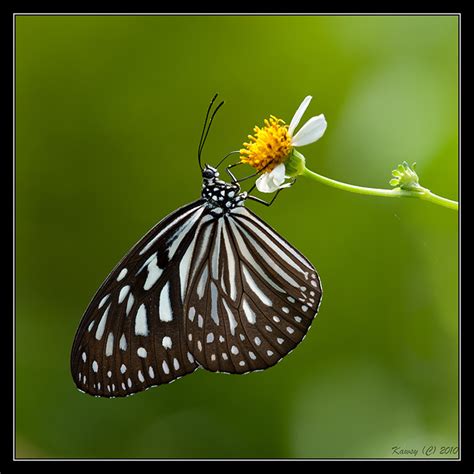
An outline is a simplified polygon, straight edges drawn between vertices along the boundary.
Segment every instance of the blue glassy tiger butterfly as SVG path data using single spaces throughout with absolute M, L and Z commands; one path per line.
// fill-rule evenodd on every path
M 201 164 L 201 153 L 214 117 L 222 101 L 209 118 L 216 95 L 208 109 L 198 149 L 203 184 L 200 198 L 165 217 L 136 244 L 108 276 L 91 301 L 76 332 L 71 355 L 71 370 L 74 381 L 81 391 L 99 397 L 122 397 L 173 381 L 202 367 L 210 371 L 240 374 L 268 368 L 276 364 L 303 340 L 318 310 L 322 294 L 321 282 L 314 267 L 302 254 L 245 206 L 246 200 L 264 201 L 241 190 L 240 182 L 227 167 L 231 182 L 221 181 L 217 167 Z

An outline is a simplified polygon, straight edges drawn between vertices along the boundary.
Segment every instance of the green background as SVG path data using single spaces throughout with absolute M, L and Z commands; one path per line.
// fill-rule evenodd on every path
M 300 149 L 311 169 L 330 177 L 362 186 L 387 187 L 391 171 L 401 160 L 416 161 L 421 183 L 440 195 L 458 199 L 458 17 L 314 17 L 16 16 L 16 448 L 18 457 L 96 458 L 101 457 L 234 457 L 404 457 L 391 449 L 421 449 L 425 446 L 458 446 L 458 213 L 423 201 L 368 197 L 342 192 L 302 178 L 268 209 L 253 203 L 248 205 L 314 262 L 323 282 L 324 297 L 312 330 L 301 345 L 273 369 L 244 376 L 217 375 L 201 370 L 177 382 L 124 399 L 94 399 L 76 390 L 69 372 L 69 353 L 78 322 L 94 292 L 125 252 L 156 222 L 176 208 L 199 197 L 200 175 L 196 160 L 196 150 L 208 101 L 216 91 L 227 101 L 215 121 L 203 155 L 213 165 L 228 152 L 239 148 L 254 126 L 273 113 L 289 122 L 302 99 L 309 94 L 314 97 L 303 121 L 324 112 L 329 126 L 321 141 Z

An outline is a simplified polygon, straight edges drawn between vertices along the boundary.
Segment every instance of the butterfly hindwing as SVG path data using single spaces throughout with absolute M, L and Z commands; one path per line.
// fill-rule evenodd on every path
M 184 288 L 191 263 L 187 253 L 196 232 L 200 227 L 205 208 L 201 199 L 177 210 L 161 221 L 140 240 L 109 275 L 92 300 L 81 321 L 73 346 L 71 357 L 71 371 L 76 384 L 79 389 L 93 395 L 108 397 L 125 396 L 159 384 L 168 383 L 195 370 L 197 365 L 188 349 L 183 331 L 183 306 Z
M 301 342 L 309 328 L 317 312 L 322 292 L 319 278 L 313 266 L 305 257 L 248 209 L 239 207 L 224 215 L 215 217 L 208 226 L 212 241 L 198 265 L 190 283 L 184 305 L 185 330 L 189 349 L 198 363 L 208 370 L 233 373 L 244 373 L 269 367 L 275 364 Z

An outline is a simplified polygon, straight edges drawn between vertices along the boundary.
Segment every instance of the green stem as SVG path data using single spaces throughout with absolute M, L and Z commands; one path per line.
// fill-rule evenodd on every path
M 433 193 L 427 189 L 420 186 L 417 190 L 405 190 L 398 187 L 391 189 L 370 188 L 352 185 L 331 179 L 314 172 L 305 167 L 301 174 L 313 180 L 338 189 L 354 193 L 366 195 L 386 197 L 410 197 L 422 199 L 451 209 L 458 210 L 458 202 L 444 198 Z
M 439 196 L 426 189 L 426 192 L 421 196 L 419 196 L 420 198 L 428 201 L 454 210 L 458 210 L 459 204 L 458 206 L 458 202 Z

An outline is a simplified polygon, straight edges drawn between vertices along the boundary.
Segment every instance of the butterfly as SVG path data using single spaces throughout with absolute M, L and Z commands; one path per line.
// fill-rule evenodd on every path
M 208 120 L 215 95 L 206 116 L 198 152 L 202 175 L 202 188 L 200 198 L 170 214 L 153 227 L 128 253 L 117 265 L 98 290 L 86 310 L 76 333 L 71 354 L 71 371 L 74 382 L 79 390 L 98 397 L 122 397 L 173 381 L 201 367 L 209 371 L 242 374 L 271 367 L 277 363 L 303 340 L 318 310 L 322 295 L 321 283 L 316 269 L 304 256 L 245 205 L 248 200 L 262 201 L 242 190 L 239 182 L 227 167 L 232 182 L 221 181 L 217 168 L 201 164 L 201 153 L 213 119 L 222 102 Z

